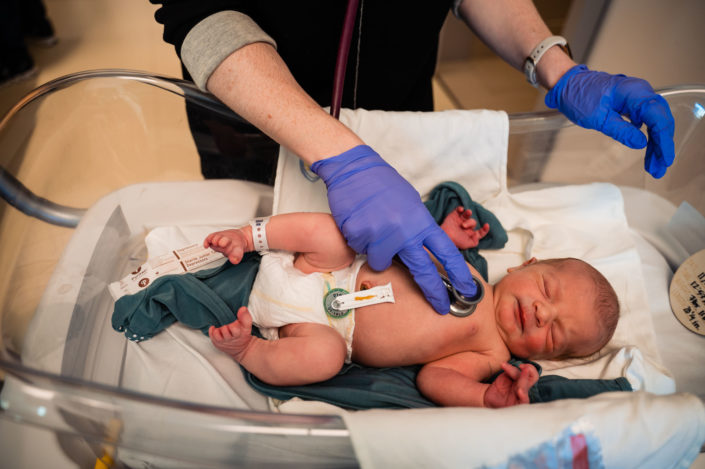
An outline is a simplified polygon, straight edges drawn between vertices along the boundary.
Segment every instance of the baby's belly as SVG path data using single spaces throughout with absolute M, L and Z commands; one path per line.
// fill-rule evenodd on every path
M 358 291 L 364 282 L 372 286 L 382 285 L 391 282 L 396 303 L 384 303 L 358 308 L 355 313 L 355 326 L 353 340 L 353 360 L 359 363 L 375 367 L 398 366 L 427 363 L 454 353 L 470 350 L 478 328 L 478 322 L 472 316 L 465 318 L 437 314 L 405 268 L 395 262 L 390 268 L 382 272 L 375 272 L 366 263 L 360 270 L 356 282 Z

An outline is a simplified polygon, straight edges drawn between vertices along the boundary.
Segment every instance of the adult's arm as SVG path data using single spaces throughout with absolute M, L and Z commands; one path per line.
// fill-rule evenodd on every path
M 552 34 L 539 14 L 531 0 L 464 0 L 457 6 L 457 13 L 478 36 L 498 55 L 516 69 L 522 70 L 524 61 L 538 44 Z M 558 47 L 552 47 L 546 51 L 536 67 L 537 79 L 540 84 L 548 89 L 552 88 L 564 73 L 577 64 Z
M 276 51 L 276 42 L 249 16 L 251 0 L 149 0 L 162 6 L 155 13 L 156 20 L 164 25 L 164 39 L 173 45 L 197 86 L 208 90 L 243 117 L 275 140 L 293 151 L 309 164 L 321 158 L 339 154 L 363 142 L 352 131 L 328 115 L 298 84 Z
M 589 70 L 585 65 L 578 65 L 558 47 L 550 47 L 536 66 L 537 81 L 548 90 L 545 101 L 548 107 L 560 110 L 573 122 L 585 128 L 598 130 L 631 148 L 638 149 L 646 147 L 644 166 L 646 171 L 656 178 L 662 177 L 675 158 L 674 143 L 674 120 L 667 102 L 660 96 L 656 94 L 650 84 L 642 79 Z M 521 70 L 523 61 L 542 40 L 552 35 L 530 0 L 461 0 L 456 11 L 466 22 L 497 54 L 514 67 Z M 638 129 L 646 123 L 648 138 Z
M 323 110 L 298 84 L 272 45 L 264 42 L 256 42 L 244 46 L 233 52 L 217 66 L 207 81 L 207 89 L 237 113 L 279 143 L 295 153 L 308 164 L 344 152 L 364 142 L 348 128 Z

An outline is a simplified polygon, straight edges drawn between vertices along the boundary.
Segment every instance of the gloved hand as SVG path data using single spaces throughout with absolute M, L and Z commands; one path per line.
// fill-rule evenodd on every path
M 423 247 L 425 246 L 441 261 L 455 289 L 466 296 L 475 296 L 477 288 L 462 256 L 447 236 L 436 223 L 422 202 L 418 193 L 404 178 L 367 145 L 359 145 L 337 156 L 315 162 L 310 168 L 325 182 L 328 189 L 328 199 L 333 217 L 350 246 L 356 251 L 367 255 L 369 265 L 376 270 L 383 270 L 389 267 L 394 256 L 398 254 L 433 307 L 440 314 L 448 314 L 450 306 L 448 294 L 430 257 Z
M 641 79 L 619 75 L 613 75 L 603 72 L 590 71 L 585 65 L 576 65 L 568 71 L 546 95 L 545 102 L 548 107 L 556 108 L 566 115 L 571 121 L 585 128 L 598 130 L 631 148 L 638 149 L 647 147 L 645 159 L 645 170 L 655 178 L 662 177 L 675 158 L 673 137 L 674 133 L 674 120 L 668 104 L 663 97 L 656 94 L 648 82 Z M 648 127 L 648 146 L 646 137 L 639 129 L 644 122 Z M 621 115 L 627 116 L 631 123 L 624 120 Z

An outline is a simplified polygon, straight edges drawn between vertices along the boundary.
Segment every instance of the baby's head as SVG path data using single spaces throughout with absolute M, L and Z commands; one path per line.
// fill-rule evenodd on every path
M 619 317 L 619 303 L 615 292 L 604 276 L 586 262 L 572 258 L 538 261 L 532 259 L 521 266 L 509 270 L 508 274 L 493 287 L 493 297 L 497 324 L 501 335 L 513 356 L 530 359 L 558 359 L 587 356 L 600 350 L 612 337 Z

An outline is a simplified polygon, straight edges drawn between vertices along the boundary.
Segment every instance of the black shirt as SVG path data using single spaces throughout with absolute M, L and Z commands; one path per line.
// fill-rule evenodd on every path
M 432 111 L 433 107 L 431 80 L 435 70 L 440 30 L 452 4 L 452 0 L 360 0 L 348 61 L 342 107 L 402 111 Z M 219 11 L 234 10 L 247 14 L 268 34 L 277 42 L 278 51 L 300 85 L 322 106 L 330 105 L 337 50 L 345 16 L 346 1 L 340 0 L 149 0 L 161 6 L 154 15 L 158 22 L 164 25 L 164 40 L 174 45 L 178 54 L 186 34 L 201 20 Z

